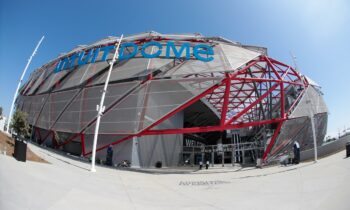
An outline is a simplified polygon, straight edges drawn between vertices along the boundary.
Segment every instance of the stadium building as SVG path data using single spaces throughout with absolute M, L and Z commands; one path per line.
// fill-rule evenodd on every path
M 253 163 L 259 158 L 268 163 L 291 151 L 294 141 L 299 141 L 302 150 L 313 148 L 313 135 L 317 136 L 317 144 L 322 144 L 327 128 L 327 108 L 323 100 L 319 85 L 292 67 L 269 57 L 266 48 L 246 45 L 220 37 L 206 37 L 199 34 L 162 34 L 155 32 L 147 32 L 122 38 L 119 54 L 119 58 L 113 67 L 106 95 L 105 106 L 99 130 L 97 146 L 97 157 L 104 161 L 108 145 L 113 145 L 113 160 L 115 164 L 127 159 L 135 167 L 152 167 L 160 160 L 164 166 L 177 166 L 186 163 L 195 164 L 202 160 L 208 160 L 215 163 Z M 97 108 L 107 76 L 109 65 L 119 41 L 119 37 L 109 37 L 90 45 L 79 46 L 42 66 L 31 74 L 28 80 L 22 87 L 16 102 L 17 109 L 28 113 L 28 120 L 32 128 L 32 139 L 41 144 L 79 156 L 90 158 L 97 115 Z

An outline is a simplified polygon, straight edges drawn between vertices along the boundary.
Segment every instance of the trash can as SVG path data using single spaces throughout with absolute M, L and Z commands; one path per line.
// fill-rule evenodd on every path
M 162 162 L 161 161 L 157 161 L 155 165 L 156 168 L 162 168 Z
M 18 138 L 16 138 L 15 141 L 14 156 L 16 160 L 25 162 L 26 160 L 27 144 L 27 142 Z
M 347 142 L 346 145 L 346 157 L 350 157 L 350 142 Z

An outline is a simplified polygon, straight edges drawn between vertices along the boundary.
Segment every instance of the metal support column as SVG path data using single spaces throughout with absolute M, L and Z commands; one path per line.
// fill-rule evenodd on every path
M 195 161 L 194 152 L 194 147 L 192 147 L 192 152 L 191 159 L 192 165 L 195 165 Z
M 222 148 L 222 167 L 224 167 L 225 156 L 224 155 L 224 148 Z
M 317 162 L 318 160 L 317 145 L 316 134 L 315 129 L 314 118 L 311 113 L 310 117 L 312 130 L 313 136 L 314 152 L 314 162 Z
M 235 162 L 235 155 L 236 157 L 235 150 L 235 146 L 233 143 L 231 150 L 232 150 L 231 161 L 232 166 L 234 166 Z
M 213 168 L 214 166 L 214 146 L 212 146 L 211 145 L 212 149 L 211 152 L 212 150 L 211 155 L 211 164 Z

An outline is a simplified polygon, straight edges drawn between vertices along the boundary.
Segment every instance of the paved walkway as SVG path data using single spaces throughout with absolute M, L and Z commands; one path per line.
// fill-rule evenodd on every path
M 297 166 L 282 167 L 278 166 L 261 169 L 251 169 L 237 170 L 237 168 L 216 168 L 206 171 L 193 172 L 189 174 L 151 174 L 118 170 L 101 167 L 97 167 L 97 173 L 89 173 L 89 164 L 70 159 L 40 148 L 30 144 L 31 149 L 51 164 L 30 162 L 22 163 L 8 156 L 0 155 L 0 210 L 31 209 L 35 210 L 48 209 L 82 209 L 86 210 L 95 209 L 178 209 L 257 209 L 282 210 L 286 209 L 349 210 L 350 184 L 350 158 L 345 159 L 345 151 L 320 160 L 317 164 L 310 163 L 303 163 Z

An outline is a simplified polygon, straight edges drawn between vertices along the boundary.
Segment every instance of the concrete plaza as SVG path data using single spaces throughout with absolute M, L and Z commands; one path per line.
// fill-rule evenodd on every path
M 31 162 L 27 161 L 26 163 L 18 162 L 13 158 L 0 154 L 0 210 L 7 210 L 31 209 L 35 210 L 48 209 L 82 209 L 86 210 L 95 209 L 213 209 L 259 209 L 280 210 L 289 209 L 326 210 L 330 209 L 345 210 L 350 209 L 349 199 L 350 191 L 350 158 L 345 158 L 345 151 L 340 152 L 326 158 L 320 159 L 316 165 L 312 161 L 293 166 L 275 166 L 262 169 L 229 167 L 222 168 L 217 167 L 206 170 L 177 174 L 146 173 L 118 170 L 102 167 L 97 167 L 97 173 L 91 173 L 89 164 L 68 158 L 30 144 L 32 150 L 51 164 Z

